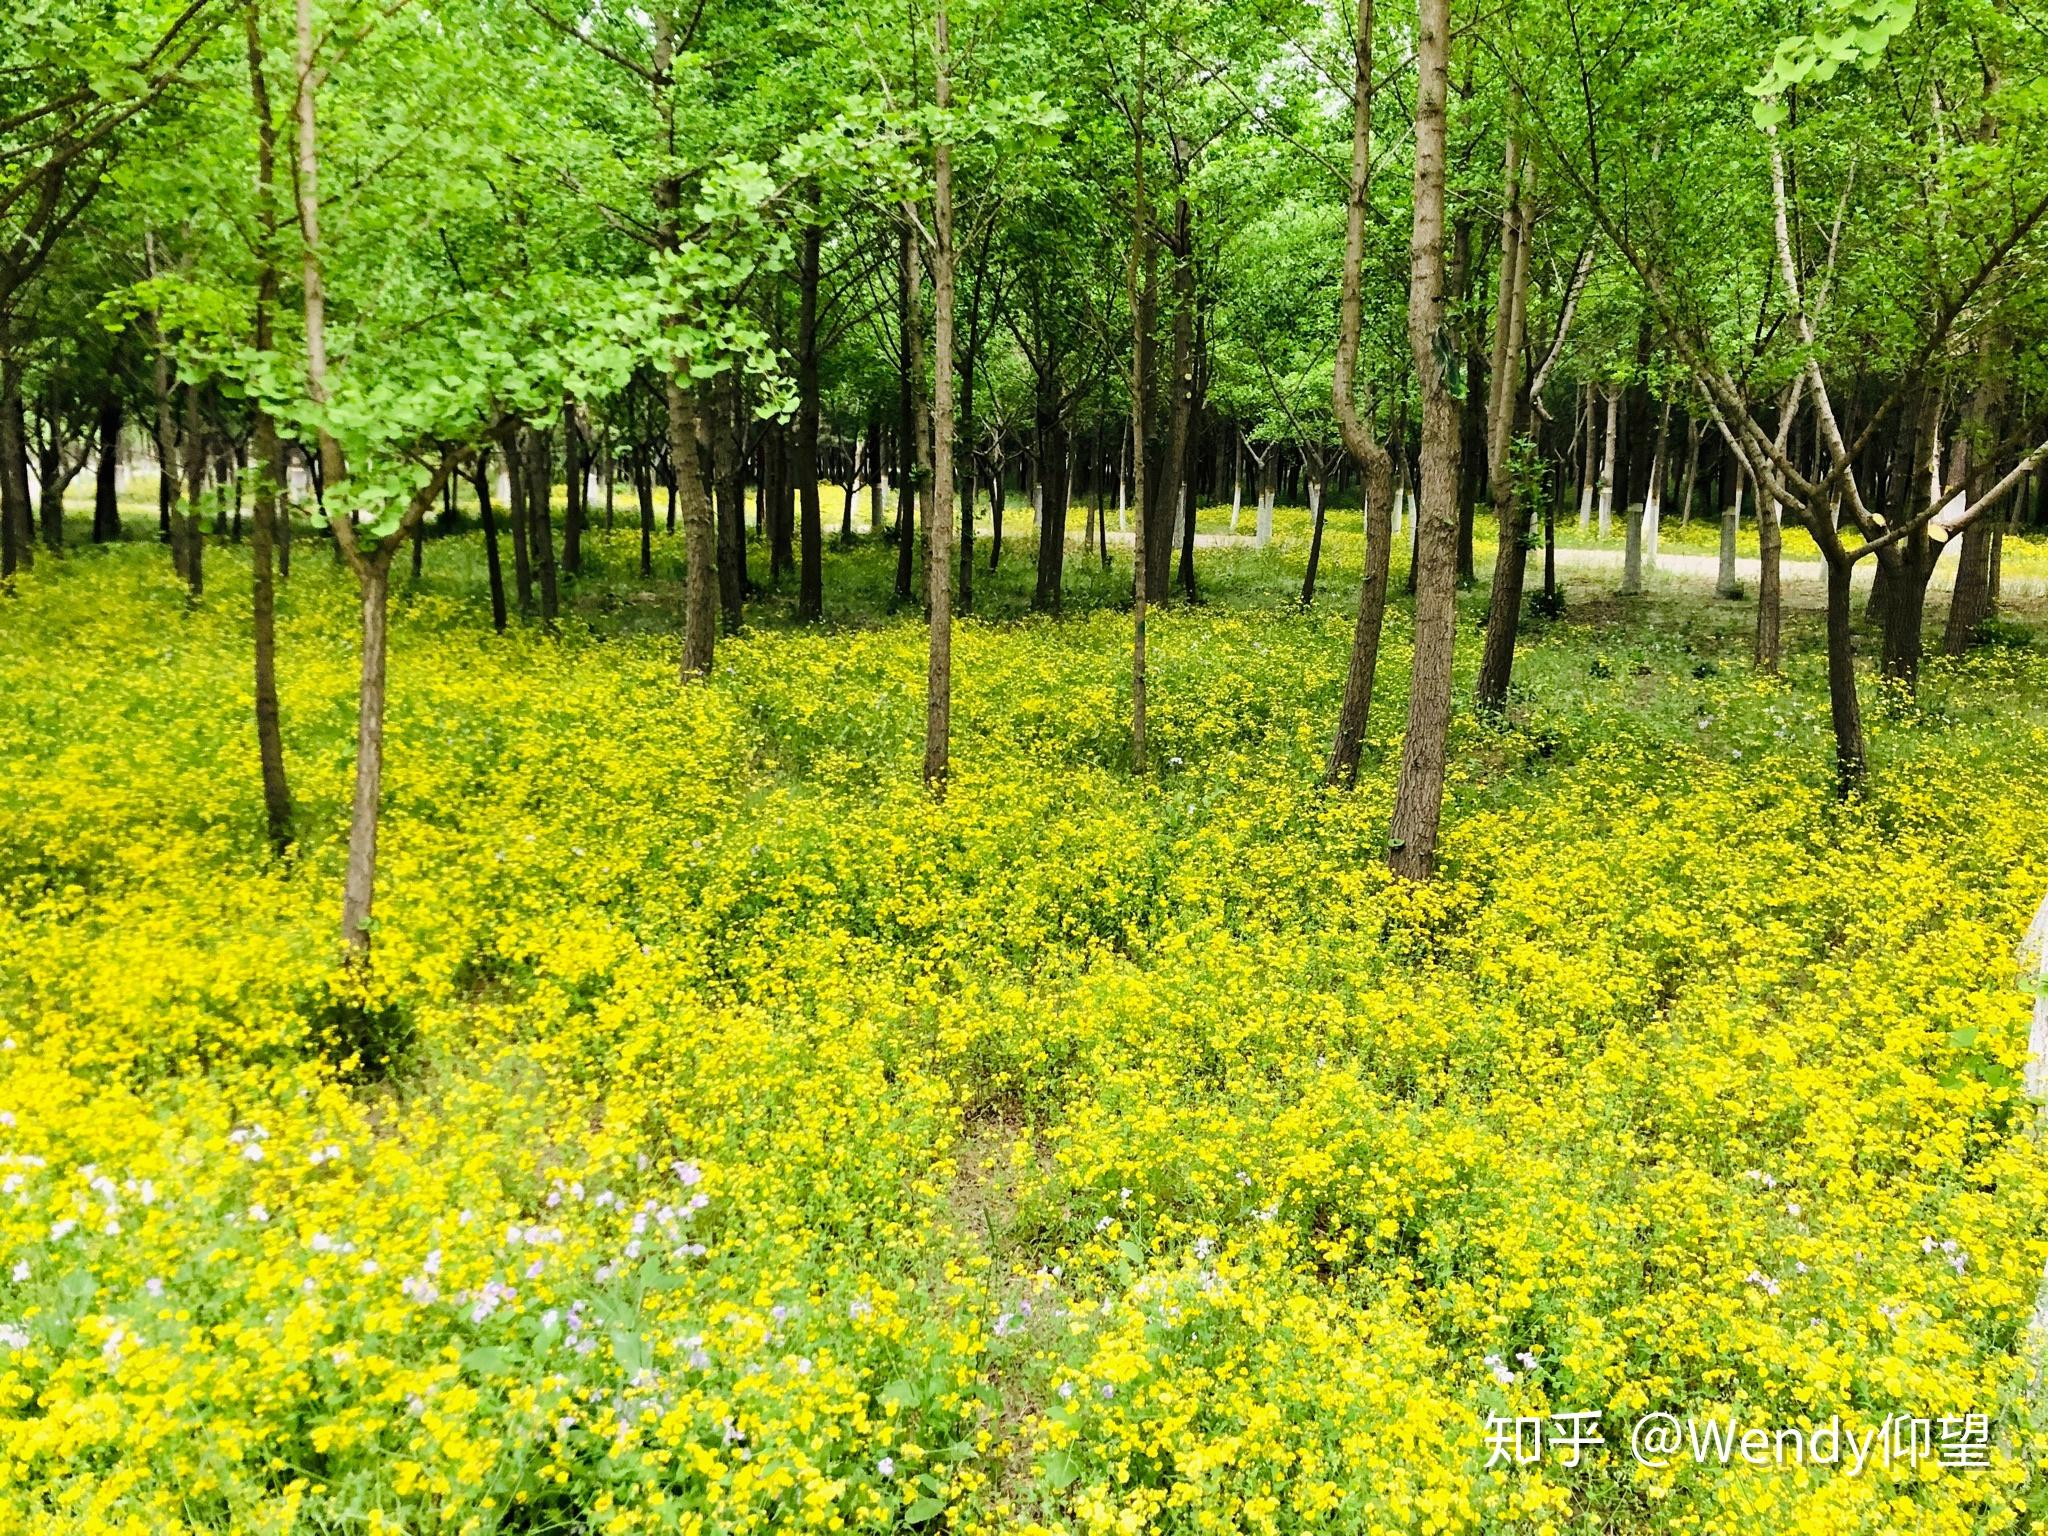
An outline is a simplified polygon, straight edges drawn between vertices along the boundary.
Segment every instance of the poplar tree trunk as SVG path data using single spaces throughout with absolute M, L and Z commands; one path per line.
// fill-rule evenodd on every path
M 1389 837 L 1390 868 L 1405 879 L 1426 880 L 1432 876 L 1444 783 L 1450 709 L 1455 620 L 1459 418 L 1439 360 L 1451 347 L 1443 300 L 1443 236 L 1449 0 L 1418 0 L 1413 217 L 1411 239 L 1409 336 L 1422 402 L 1421 498 L 1418 510 L 1414 647 L 1409 710 Z

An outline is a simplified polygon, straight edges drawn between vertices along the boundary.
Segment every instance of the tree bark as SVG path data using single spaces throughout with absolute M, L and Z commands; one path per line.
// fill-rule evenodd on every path
M 1845 796 L 1857 790 L 1866 775 L 1866 763 L 1859 701 L 1856 687 L 1851 602 L 1852 564 L 1836 552 L 1827 556 L 1826 622 L 1831 719 L 1835 739 L 1838 791 Z
M 267 830 L 272 849 L 282 855 L 292 842 L 292 808 L 282 749 L 280 714 L 276 683 L 273 557 L 278 489 L 284 478 L 284 460 L 274 423 L 267 411 L 255 410 L 253 453 L 257 470 L 252 510 L 251 533 L 255 711 Z M 268 349 L 268 337 L 259 337 L 258 350 Z M 268 327 L 266 319 L 259 321 L 259 332 Z
M 798 405 L 795 439 L 795 477 L 800 507 L 798 621 L 815 622 L 822 618 L 822 520 L 819 485 L 820 396 L 817 315 L 820 275 L 822 231 L 814 221 L 803 231 L 799 269 L 799 323 L 797 343 Z
M 484 538 L 488 584 L 494 631 L 503 634 L 507 624 L 507 608 L 502 566 L 498 523 L 492 507 L 489 484 L 490 480 L 485 455 L 479 455 L 474 464 L 473 481 Z
M 1058 378 L 1042 371 L 1036 382 L 1036 434 L 1041 459 L 1039 529 L 1036 576 L 1032 606 L 1037 611 L 1059 614 L 1062 609 L 1068 480 L 1064 467 L 1068 450 L 1067 425 L 1061 407 Z
M 34 566 L 34 541 L 27 471 L 27 449 L 21 366 L 4 336 L 0 334 L 0 576 Z
M 670 451 L 685 547 L 684 635 L 679 671 L 684 680 L 707 675 L 712 668 L 719 607 L 719 597 L 713 512 L 704 488 L 697 444 L 703 429 L 696 401 L 673 372 L 664 377 L 664 391 Z
M 98 424 L 99 458 L 96 466 L 93 541 L 97 544 L 118 541 L 121 535 L 118 490 L 120 439 L 123 420 L 121 397 L 110 388 L 102 399 Z
M 744 603 L 748 588 L 745 506 L 744 400 L 738 375 L 729 368 L 713 383 L 711 441 L 716 507 L 717 570 L 720 606 L 726 634 L 736 634 L 744 624 Z
M 204 531 L 202 516 L 206 461 L 199 385 L 188 383 L 185 387 L 184 469 L 185 475 L 184 506 L 176 520 L 180 546 L 183 551 L 183 572 L 188 588 L 188 600 L 195 603 L 204 596 Z
M 1445 775 L 1455 633 L 1459 416 L 1439 359 L 1454 346 L 1444 308 L 1443 240 L 1449 0 L 1418 0 L 1414 191 L 1411 248 L 1409 336 L 1423 407 L 1413 660 L 1409 710 L 1389 837 L 1391 869 L 1404 878 L 1424 881 L 1432 876 Z
M 538 576 L 543 625 L 551 630 L 556 626 L 559 612 L 559 597 L 552 520 L 551 452 L 547 434 L 530 426 L 523 431 L 529 535 Z
M 561 415 L 563 436 L 566 497 L 562 547 L 561 572 L 565 577 L 580 574 L 582 537 L 588 521 L 587 504 L 588 468 L 574 402 L 565 399 Z
M 272 414 L 259 403 L 253 407 L 252 454 L 256 471 L 251 520 L 252 604 L 254 705 L 267 834 L 274 854 L 283 855 L 292 841 L 292 806 L 283 754 L 276 676 L 274 549 L 278 497 L 285 480 L 285 457 Z M 256 351 L 267 354 L 273 346 L 273 313 L 278 299 L 279 279 L 276 264 L 276 240 L 281 221 L 275 199 L 276 135 L 256 9 L 244 8 L 244 30 L 258 148 L 257 186 L 261 235 L 253 337 Z

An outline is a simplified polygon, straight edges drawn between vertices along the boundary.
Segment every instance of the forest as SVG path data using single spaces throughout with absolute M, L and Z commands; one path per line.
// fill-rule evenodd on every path
M 0 1526 L 34 1532 L 1339 1533 L 2022 1533 L 2048 1512 L 2048 7 L 2039 0 L 1413 0 L 13 0 L 0 34 Z

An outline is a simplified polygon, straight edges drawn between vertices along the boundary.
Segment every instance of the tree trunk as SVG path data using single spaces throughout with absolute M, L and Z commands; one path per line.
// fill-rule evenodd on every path
M 582 537 L 588 520 L 587 506 L 588 470 L 574 402 L 565 400 L 562 413 L 565 477 L 567 494 L 563 535 L 561 569 L 563 576 L 580 574 Z
M 711 442 L 716 510 L 717 571 L 719 600 L 726 634 L 736 634 L 744 624 L 744 602 L 749 589 L 745 517 L 744 404 L 740 379 L 730 368 L 712 386 Z
M 123 417 L 121 397 L 110 389 L 102 399 L 98 424 L 99 453 L 95 476 L 95 500 L 92 538 L 95 543 L 117 542 L 121 535 L 118 490 L 120 439 Z
M 506 469 L 506 490 L 514 556 L 515 588 L 518 608 L 522 616 L 531 614 L 534 606 L 534 577 L 529 535 L 529 507 L 528 480 L 521 447 L 521 429 L 514 427 L 503 435 L 500 446 Z
M 1058 379 L 1048 373 L 1038 377 L 1036 404 L 1036 434 L 1042 460 L 1039 480 L 1041 499 L 1037 569 L 1032 607 L 1038 611 L 1060 614 L 1062 607 L 1068 480 L 1064 467 L 1068 450 L 1067 427 L 1060 408 Z
M 490 497 L 490 478 L 485 455 L 481 453 L 475 462 L 473 481 L 484 538 L 488 584 L 494 631 L 503 634 L 507 623 L 507 606 L 500 551 L 499 528 Z
M 185 390 L 184 468 L 186 472 L 183 510 L 177 521 L 189 601 L 196 602 L 202 598 L 204 587 L 204 532 L 202 513 L 206 465 L 199 386 L 187 383 Z
M 1686 427 L 1688 439 L 1688 450 L 1682 485 L 1680 527 L 1684 528 L 1689 525 L 1693 509 L 1701 444 L 1701 435 L 1695 422 L 1688 416 Z
M 273 851 L 283 854 L 292 840 L 292 809 L 283 757 L 275 665 L 275 600 L 273 578 L 273 553 L 278 489 L 284 478 L 284 460 L 274 423 L 268 412 L 259 408 L 254 411 L 253 455 L 257 471 L 252 510 L 252 607 L 254 650 L 254 704 L 267 830 Z M 259 349 L 267 348 L 267 338 L 258 342 Z
M 1325 524 L 1325 506 L 1324 483 L 1319 473 L 1311 472 L 1308 481 L 1308 499 L 1312 525 L 1312 534 L 1300 601 L 1304 609 L 1312 604 L 1319 567 Z
M 1960 657 L 1969 651 L 1992 614 L 1990 574 L 1995 514 L 1977 516 L 1963 531 L 1950 605 L 1943 636 L 1943 653 L 1950 657 Z
M 347 854 L 343 910 L 343 935 L 353 950 L 365 954 L 369 947 L 380 810 L 384 719 L 386 700 L 386 638 L 388 611 L 388 570 L 382 562 L 370 561 L 358 569 L 361 609 L 361 652 L 358 731 L 352 809 Z
M 869 534 L 879 539 L 884 534 L 885 474 L 881 427 L 878 417 L 872 415 L 868 424 L 867 443 L 867 471 L 869 502 Z
M 1936 550 L 1922 532 L 1879 550 L 1876 558 L 1882 562 L 1879 573 L 1887 588 L 1881 612 L 1881 674 L 1910 695 L 1916 692 L 1922 651 L 1926 592 L 1934 567 Z
M 1606 395 L 1607 407 L 1603 435 L 1603 452 L 1602 465 L 1596 489 L 1598 538 L 1604 541 L 1611 535 L 1612 513 L 1617 469 L 1617 453 L 1621 424 L 1621 390 L 1611 388 Z
M 22 398 L 22 369 L 11 350 L 4 349 L 4 339 L 0 339 L 0 576 L 33 566 L 34 542 L 27 470 L 25 415 Z
M 1852 564 L 1838 554 L 1827 557 L 1826 621 L 1831 719 L 1835 738 L 1838 790 L 1845 797 L 1860 787 L 1866 772 L 1865 752 L 1855 673 L 1851 603 Z
M 1728 456 L 1731 496 L 1721 515 L 1719 551 L 1716 591 L 1717 596 L 1728 599 L 1738 598 L 1742 595 L 1737 558 L 1744 475 L 1738 456 L 1731 452 Z
M 664 376 L 664 392 L 670 452 L 685 543 L 684 634 L 680 670 L 683 679 L 707 675 L 712 667 L 719 606 L 718 578 L 713 511 L 703 485 L 697 442 L 703 431 L 696 401 L 673 372 Z
M 822 619 L 822 518 L 819 484 L 820 395 L 817 317 L 822 233 L 815 221 L 803 229 L 799 267 L 799 323 L 797 344 L 798 404 L 795 438 L 795 477 L 800 507 L 798 620 L 806 623 Z
M 897 524 L 898 544 L 894 595 L 898 604 L 911 600 L 914 557 L 917 442 L 917 376 L 920 351 L 919 326 L 919 299 L 921 283 L 910 218 L 906 213 L 900 237 L 899 331 L 902 349 L 899 395 L 898 467 L 901 478 Z
M 523 433 L 527 487 L 529 536 L 538 577 L 543 625 L 552 630 L 558 620 L 559 598 L 551 510 L 552 497 L 550 445 L 546 433 L 528 426 Z
M 1754 663 L 1760 671 L 1775 673 L 1780 666 L 1782 648 L 1781 561 L 1782 533 L 1781 510 L 1773 497 L 1759 488 L 1756 502 L 1759 528 L 1760 566 L 1758 588 L 1758 610 L 1754 648 Z
M 1389 838 L 1391 869 L 1404 878 L 1424 881 L 1432 876 L 1445 775 L 1455 629 L 1459 414 L 1439 360 L 1452 346 L 1443 300 L 1443 236 L 1449 0 L 1419 0 L 1416 40 L 1418 80 L 1415 114 L 1414 196 L 1411 244 L 1409 335 L 1423 407 L 1413 658 L 1409 711 Z

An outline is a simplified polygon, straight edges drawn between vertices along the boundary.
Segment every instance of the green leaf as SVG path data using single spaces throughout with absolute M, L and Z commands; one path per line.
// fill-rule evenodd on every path
M 891 1382 L 881 1392 L 881 1401 L 885 1404 L 893 1404 L 906 1410 L 918 1408 L 921 1401 L 921 1395 L 916 1387 L 907 1380 L 898 1379 Z

